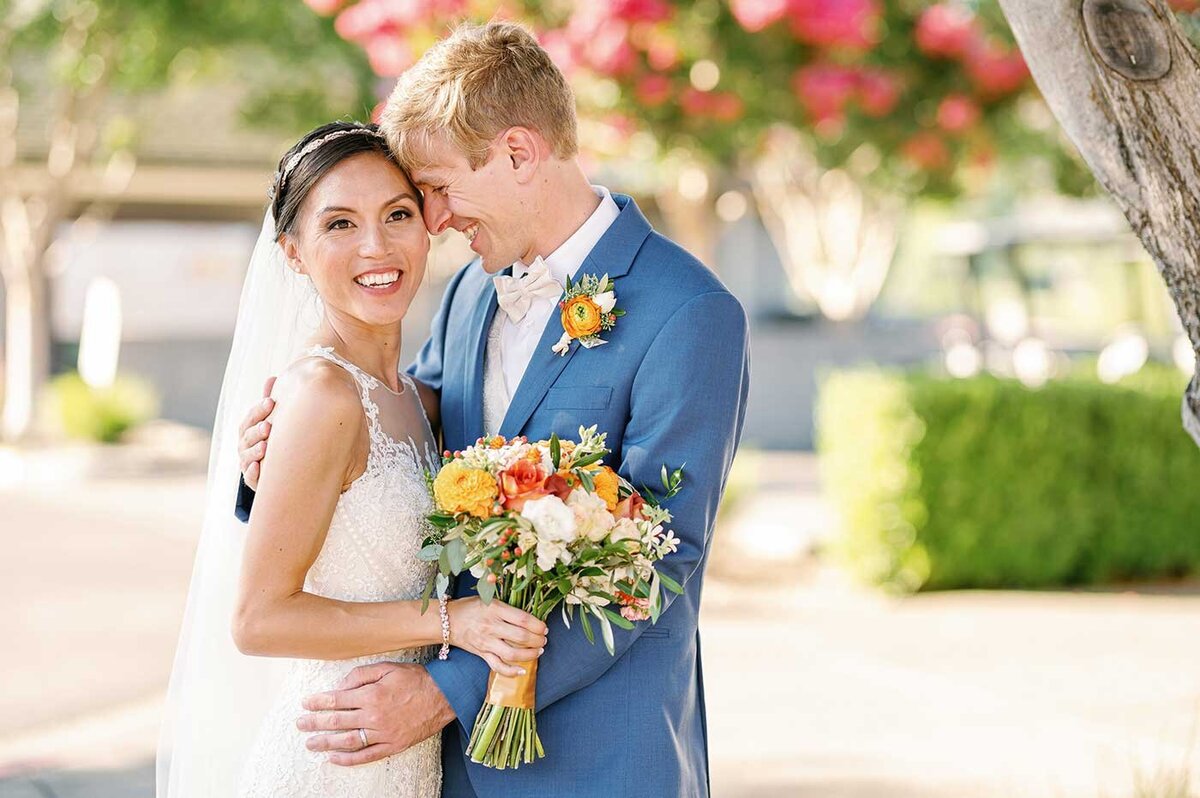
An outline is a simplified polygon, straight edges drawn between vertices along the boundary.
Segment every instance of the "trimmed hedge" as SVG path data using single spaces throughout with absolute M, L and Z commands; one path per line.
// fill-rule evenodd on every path
M 983 376 L 964 380 L 866 370 L 837 372 L 824 379 L 817 409 L 818 445 L 826 491 L 843 521 L 837 547 L 859 577 L 894 590 L 1063 586 L 1200 574 L 1200 451 L 1180 426 L 1180 403 L 1185 379 L 1163 367 L 1151 367 L 1115 387 L 1084 377 L 1057 380 L 1033 391 L 1015 381 Z

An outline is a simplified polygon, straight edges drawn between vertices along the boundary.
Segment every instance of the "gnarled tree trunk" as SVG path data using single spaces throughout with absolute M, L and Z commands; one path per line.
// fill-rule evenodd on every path
M 1036 81 L 1047 102 L 1103 187 L 1112 195 L 1157 266 L 1169 290 L 1194 351 L 1200 354 L 1200 163 L 1200 60 L 1163 0 L 999 0 Z M 1200 377 L 1194 375 L 1183 398 L 1183 425 L 1200 446 Z

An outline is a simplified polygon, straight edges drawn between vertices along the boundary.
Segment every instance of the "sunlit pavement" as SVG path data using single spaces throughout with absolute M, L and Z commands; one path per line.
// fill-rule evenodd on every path
M 829 513 L 817 494 L 813 459 L 789 454 L 759 461 L 750 477 L 764 490 L 744 494 L 718 533 L 702 619 L 714 795 L 723 798 L 987 798 L 1097 798 L 1129 795 L 1134 777 L 1200 763 L 1193 740 L 1200 702 L 1200 596 L 1175 593 L 949 593 L 897 600 L 849 587 L 837 571 L 814 565 L 804 551 L 828 532 Z M 153 794 L 152 759 L 159 711 L 190 568 L 203 490 L 202 475 L 87 479 L 71 488 L 43 479 L 0 490 L 0 797 L 145 798 Z

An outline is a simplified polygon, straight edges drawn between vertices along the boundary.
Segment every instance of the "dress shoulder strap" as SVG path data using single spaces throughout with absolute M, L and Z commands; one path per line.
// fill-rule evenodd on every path
M 370 391 L 379 386 L 379 381 L 374 377 L 357 366 L 334 353 L 332 347 L 315 346 L 305 351 L 305 356 L 322 358 L 339 366 L 348 372 L 354 379 L 358 387 L 360 398 L 371 427 L 371 436 L 374 441 L 379 429 L 379 408 L 370 396 Z

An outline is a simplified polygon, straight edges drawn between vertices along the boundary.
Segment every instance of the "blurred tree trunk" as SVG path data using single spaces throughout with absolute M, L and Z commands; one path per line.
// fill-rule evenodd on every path
M 836 322 L 863 318 L 879 295 L 897 246 L 898 209 L 870 193 L 845 169 L 822 169 L 796 132 L 782 127 L 772 130 L 749 173 L 759 213 L 777 251 L 794 293 L 802 299 L 813 299 L 823 316 Z
M 1200 61 L 1164 0 L 999 0 L 1018 42 L 1047 102 L 1101 184 L 1113 196 L 1160 271 L 1196 353 L 1200 353 L 1200 133 Z M 1185 428 L 1200 446 L 1200 378 L 1194 375 L 1183 398 L 1182 415 Z
M 100 43 L 101 68 L 86 85 L 75 81 L 63 81 L 48 132 L 45 180 L 37 186 L 22 186 L 17 179 L 17 132 L 20 109 L 19 95 L 13 83 L 12 65 L 7 58 L 0 70 L 0 230 L 3 246 L 0 271 L 5 287 L 4 403 L 0 438 L 16 442 L 33 436 L 36 398 L 49 379 L 51 364 L 51 333 L 47 254 L 70 207 L 69 185 L 79 163 L 87 159 L 96 144 L 94 114 L 105 93 L 113 53 Z M 75 64 L 85 53 L 97 14 L 83 3 L 66 23 L 57 54 L 64 64 Z M 0 52 L 7 53 L 12 30 L 0 30 Z
M 712 170 L 697 163 L 689 163 L 682 168 L 678 177 L 662 187 L 655 195 L 656 202 L 670 230 L 671 236 L 690 253 L 711 269 L 716 269 L 717 235 L 720 227 L 713 211 L 712 187 L 715 179 Z

